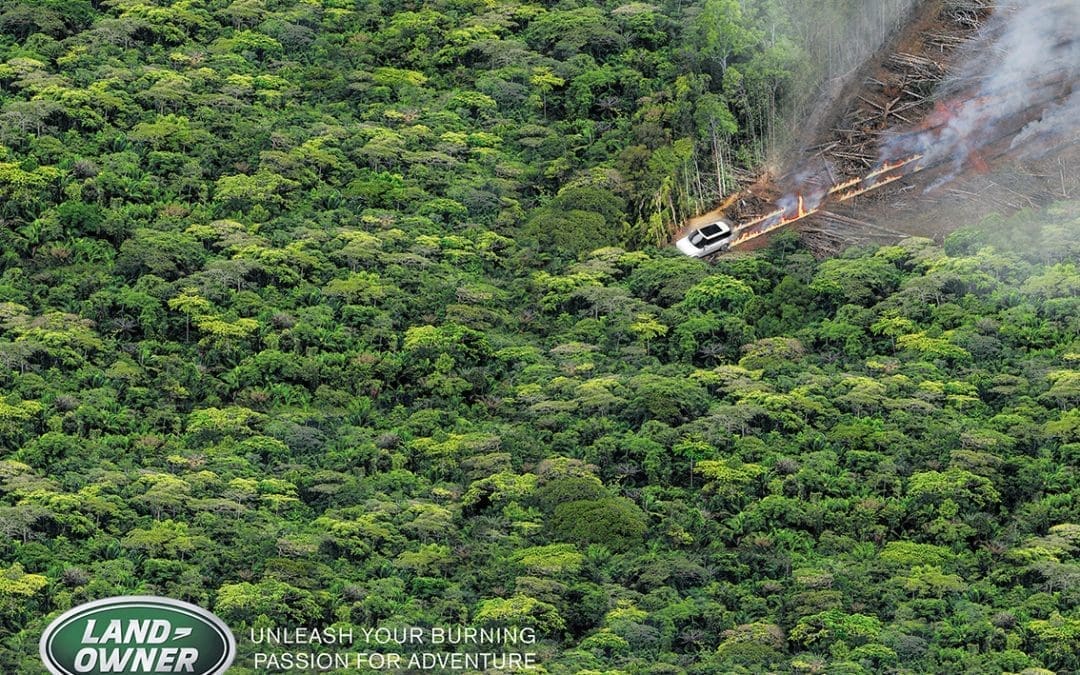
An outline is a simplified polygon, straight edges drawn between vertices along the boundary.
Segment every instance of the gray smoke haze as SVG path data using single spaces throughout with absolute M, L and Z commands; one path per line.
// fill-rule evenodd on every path
M 802 147 L 826 131 L 834 100 L 842 95 L 843 89 L 854 81 L 860 68 L 882 47 L 909 18 L 918 0 L 854 0 L 823 2 L 813 2 L 806 0 L 782 0 L 780 4 L 792 23 L 795 41 L 805 50 L 809 72 L 801 78 L 786 115 L 783 134 L 771 150 L 774 162 L 782 166 L 792 150 Z
M 1024 156 L 1035 157 L 1075 138 L 1080 128 L 1080 97 L 1072 91 L 1080 81 L 1080 0 L 999 0 L 993 16 L 965 56 L 955 76 L 943 85 L 937 110 L 927 118 L 927 129 L 895 134 L 882 145 L 881 162 L 891 161 L 916 153 L 924 153 L 923 166 L 950 164 L 950 171 L 929 190 L 968 168 L 985 162 L 984 152 L 999 152 L 999 144 L 1008 143 Z
M 1019 157 L 1026 159 L 1036 159 L 1056 148 L 1080 142 L 1080 90 L 1073 93 L 1064 103 L 1051 105 L 1045 110 L 1041 118 L 1029 124 L 1013 139 L 1010 148 L 1017 151 Z
M 788 0 L 788 10 L 798 26 L 805 31 L 800 37 L 810 57 L 820 62 L 823 87 L 818 93 L 827 94 L 830 88 L 843 83 L 852 72 L 862 66 L 904 23 L 919 0 L 862 0 L 854 2 L 809 3 L 804 0 Z

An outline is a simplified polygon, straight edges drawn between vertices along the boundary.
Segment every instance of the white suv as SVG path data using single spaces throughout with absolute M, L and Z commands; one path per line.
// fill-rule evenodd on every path
M 685 237 L 676 242 L 677 248 L 686 255 L 694 257 L 703 257 L 728 248 L 732 231 L 731 222 L 721 219 L 692 231 Z

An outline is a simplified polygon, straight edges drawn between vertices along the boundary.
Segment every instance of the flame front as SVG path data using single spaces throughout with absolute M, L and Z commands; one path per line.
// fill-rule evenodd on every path
M 862 178 L 857 177 L 835 184 L 816 199 L 815 206 L 807 209 L 805 196 L 800 192 L 795 195 L 795 209 L 793 213 L 790 205 L 745 223 L 737 227 L 731 246 L 735 246 L 811 215 L 819 211 L 826 201 L 843 202 L 899 180 L 910 174 L 920 171 L 923 167 L 918 161 L 924 158 L 922 154 L 916 154 L 891 162 L 886 162 Z M 781 203 L 791 198 L 789 194 Z

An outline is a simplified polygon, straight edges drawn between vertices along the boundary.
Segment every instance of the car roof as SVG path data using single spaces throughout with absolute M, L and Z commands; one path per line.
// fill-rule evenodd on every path
M 729 226 L 725 221 L 717 221 L 699 229 L 699 232 L 706 237 L 713 237 L 731 230 Z

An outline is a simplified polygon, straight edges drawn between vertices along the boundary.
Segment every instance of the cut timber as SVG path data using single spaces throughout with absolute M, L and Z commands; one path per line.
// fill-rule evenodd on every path
M 882 137 L 893 138 L 890 128 L 898 122 L 912 128 L 936 109 L 932 91 L 943 80 L 961 52 L 975 36 L 980 23 L 990 15 L 993 3 L 976 0 L 924 0 L 910 21 L 883 52 L 865 66 L 835 107 L 831 117 L 822 117 L 804 139 L 805 155 L 793 158 L 792 165 L 818 167 L 795 176 L 762 176 L 719 207 L 686 222 L 687 230 L 724 217 L 735 223 L 731 246 L 741 246 L 782 227 L 814 215 L 824 204 L 845 202 L 894 183 L 923 168 L 918 157 L 908 157 L 900 164 L 893 163 L 874 168 Z M 787 193 L 786 207 L 778 206 L 777 201 Z

